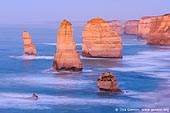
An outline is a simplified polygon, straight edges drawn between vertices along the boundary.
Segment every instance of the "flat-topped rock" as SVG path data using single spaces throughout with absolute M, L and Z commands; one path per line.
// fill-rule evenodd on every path
M 82 69 L 82 64 L 80 58 L 79 53 L 76 49 L 76 45 L 74 40 L 73 33 L 72 25 L 69 21 L 65 20 L 63 20 L 63 21 L 60 25 L 60 27 L 58 31 L 57 45 L 56 52 L 54 56 L 53 68 L 54 70 L 73 71 L 81 71 Z
M 118 20 L 113 20 L 108 22 L 111 28 L 116 31 L 117 34 L 122 35 L 124 34 L 124 29 L 120 21 Z
M 83 40 L 82 47 L 82 55 L 85 57 L 96 57 L 113 58 L 121 58 L 122 56 L 122 42 L 121 38 L 109 25 L 106 21 L 100 18 L 95 18 L 91 20 L 89 20 L 82 33 Z
M 24 31 L 22 34 L 22 36 L 24 43 L 24 54 L 27 55 L 32 55 L 36 56 L 37 54 L 36 48 L 34 44 L 32 43 L 32 39 L 29 33 L 29 32 Z
M 125 34 L 133 35 L 137 35 L 138 33 L 138 28 L 139 20 L 128 20 L 125 24 Z

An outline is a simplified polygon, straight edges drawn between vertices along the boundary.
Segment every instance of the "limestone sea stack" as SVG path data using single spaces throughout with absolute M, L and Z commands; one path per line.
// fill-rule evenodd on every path
M 125 24 L 125 34 L 133 35 L 137 35 L 138 33 L 138 28 L 139 20 L 128 20 Z
M 120 21 L 118 20 L 113 20 L 108 22 L 111 28 L 115 30 L 117 34 L 122 35 L 124 34 L 124 29 Z
M 150 27 L 150 35 L 147 39 L 147 44 L 150 45 L 166 46 L 170 46 L 170 14 L 165 14 L 167 15 L 159 16 L 151 18 Z
M 82 64 L 80 58 L 79 53 L 76 49 L 76 45 L 74 40 L 73 33 L 72 25 L 69 21 L 65 20 L 62 21 L 64 22 L 62 22 L 58 31 L 57 46 L 56 52 L 54 56 L 53 69 L 53 70 L 57 70 L 57 71 L 61 70 L 66 71 L 81 71 L 82 69 Z
M 119 88 L 117 83 L 116 78 L 111 72 L 107 72 L 102 74 L 101 74 L 98 79 L 97 81 L 97 85 L 101 92 L 102 91 L 108 91 L 114 93 L 122 93 L 122 92 Z
M 91 20 L 89 20 L 82 33 L 83 40 L 82 47 L 82 55 L 85 57 L 96 57 L 101 58 L 99 57 L 108 58 L 121 58 L 122 56 L 122 42 L 121 38 L 109 25 L 106 21 L 100 18 L 95 18 Z
M 32 43 L 32 39 L 29 33 L 29 32 L 24 31 L 22 34 L 22 36 L 24 43 L 24 54 L 27 55 L 32 55 L 36 56 L 37 54 L 35 45 Z

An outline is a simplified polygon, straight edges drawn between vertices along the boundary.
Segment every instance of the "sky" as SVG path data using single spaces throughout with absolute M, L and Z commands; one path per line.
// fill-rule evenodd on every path
M 19 24 L 32 22 L 33 23 L 43 22 L 50 21 L 48 22 L 59 21 L 66 19 L 72 21 L 87 21 L 95 17 L 100 17 L 106 20 L 122 20 L 120 21 L 129 20 L 140 19 L 140 17 L 145 16 L 151 16 L 162 15 L 168 13 L 170 13 L 170 0 L 0 0 L 0 24 Z

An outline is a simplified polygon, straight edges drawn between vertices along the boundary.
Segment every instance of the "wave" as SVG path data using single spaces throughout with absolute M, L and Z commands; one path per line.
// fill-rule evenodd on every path
M 47 45 L 56 46 L 58 44 L 54 43 L 40 43 L 38 44 Z M 82 45 L 82 43 L 76 43 L 76 45 Z
M 54 56 L 33 56 L 24 55 L 20 56 L 10 56 L 8 57 L 17 59 L 30 60 L 35 60 L 33 59 L 37 60 L 35 59 L 40 59 L 53 60 L 54 58 Z
M 170 56 L 169 58 L 170 52 L 170 51 L 161 50 L 158 50 L 154 51 L 150 51 L 138 52 L 138 54 L 136 55 L 132 55 L 124 56 L 121 62 L 123 62 L 124 65 L 127 65 L 122 67 L 117 67 L 109 68 L 109 70 L 119 71 L 126 72 L 132 72 L 130 71 L 137 72 L 141 72 L 147 74 L 148 74 L 148 76 L 164 78 L 167 78 L 167 73 L 170 73 L 170 71 L 168 67 L 170 67 L 169 60 L 170 62 Z
M 0 80 L 0 83 L 4 83 L 1 81 L 7 81 L 7 84 L 6 83 L 2 85 L 9 85 L 8 83 L 13 84 L 23 85 L 32 86 L 46 87 L 55 88 L 55 89 L 58 88 L 58 89 L 62 88 L 66 89 L 68 88 L 77 89 L 81 89 L 85 87 L 87 87 L 96 82 L 92 80 L 72 79 L 72 77 L 76 76 L 73 72 L 72 74 L 70 73 L 62 73 L 66 76 L 61 75 L 63 74 L 61 73 L 55 77 L 44 76 L 36 75 L 32 76 L 30 75 L 21 77 L 21 76 L 19 77 L 15 76 L 17 77 L 12 77 L 4 78 Z M 59 87 L 54 87 L 57 86 Z
M 81 71 L 89 73 L 87 72 L 93 72 L 93 70 L 88 69 L 84 69 Z
M 88 57 L 84 57 L 81 55 L 80 54 L 80 59 L 110 59 L 108 58 L 100 58 Z
M 0 92 L 0 99 L 1 103 L 0 104 L 0 108 L 7 108 L 24 109 L 52 109 L 51 106 L 58 105 L 105 105 L 118 104 L 122 104 L 126 102 L 125 100 L 117 99 L 112 99 L 92 98 L 80 98 L 64 96 L 56 96 L 50 95 L 38 94 L 39 98 L 38 100 L 34 101 L 26 99 L 23 98 L 29 97 L 33 94 L 29 93 L 16 93 L 4 92 Z

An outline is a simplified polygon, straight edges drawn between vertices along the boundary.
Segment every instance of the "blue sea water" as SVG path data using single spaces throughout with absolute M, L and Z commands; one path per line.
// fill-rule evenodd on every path
M 74 72 L 50 72 L 51 66 L 53 62 L 53 57 L 55 52 L 56 46 L 55 47 L 58 26 L 30 25 L 25 25 L 1 25 L 0 28 L 0 113 L 116 113 L 128 112 L 131 113 L 141 113 L 145 110 L 150 110 L 145 112 L 150 112 L 155 110 L 159 113 L 166 112 L 166 110 L 170 110 L 170 47 L 147 46 L 145 40 L 139 40 L 137 36 L 129 35 L 122 35 L 123 45 L 123 59 L 85 58 L 81 56 L 81 60 L 83 64 L 83 71 L 78 73 Z M 108 72 L 109 71 L 116 75 L 119 86 L 125 93 L 121 94 L 115 94 L 100 92 L 96 85 L 96 81 L 99 75 L 104 72 Z M 23 48 L 22 31 L 29 31 L 32 37 L 33 41 L 37 48 L 38 56 L 34 57 L 23 56 Z M 74 36 L 77 43 L 77 48 L 81 55 L 81 43 L 82 39 L 81 35 L 82 29 L 74 29 Z M 31 96 L 34 92 L 40 97 L 36 101 L 25 99 Z

